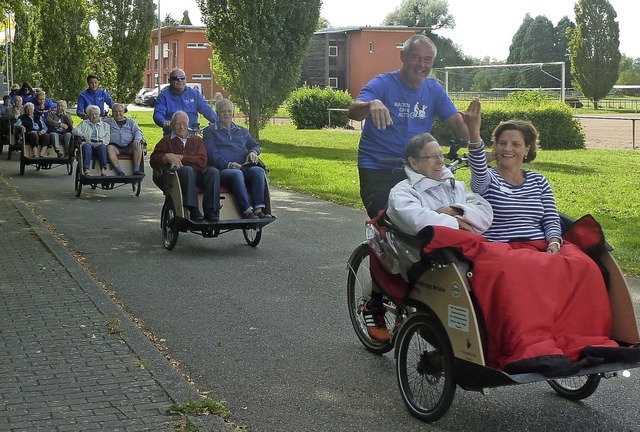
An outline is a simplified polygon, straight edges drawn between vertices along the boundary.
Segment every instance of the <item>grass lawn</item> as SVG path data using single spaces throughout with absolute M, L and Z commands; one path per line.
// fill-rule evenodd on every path
M 559 209 L 563 212 L 576 218 L 590 212 L 601 224 L 618 262 L 625 272 L 640 275 L 640 158 L 640 152 L 631 150 L 599 150 L 540 151 L 534 163 L 529 164 L 529 168 L 543 173 L 548 179 L 554 191 Z M 259 133 L 263 153 L 262 158 L 270 169 L 269 176 L 272 185 L 293 190 L 352 207 L 363 208 L 360 199 L 356 162 L 359 131 L 341 130 L 298 130 L 292 125 L 269 125 Z M 127 114 L 139 123 L 144 132 L 150 151 L 161 137 L 161 130 L 151 122 L 151 113 L 134 111 Z M 470 171 L 463 169 L 456 174 L 457 178 L 468 183 Z

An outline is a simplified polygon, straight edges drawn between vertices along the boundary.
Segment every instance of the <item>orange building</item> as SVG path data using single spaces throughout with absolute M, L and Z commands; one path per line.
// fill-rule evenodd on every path
M 152 33 L 151 50 L 150 57 L 147 63 L 144 79 L 144 86 L 152 88 L 157 87 L 159 78 L 161 84 L 168 83 L 169 72 L 176 67 L 184 70 L 186 74 L 188 83 L 198 84 L 206 100 L 211 100 L 216 92 L 223 90 L 216 84 L 210 66 L 210 60 L 212 56 L 212 49 L 206 37 L 205 26 L 177 25 L 161 27 L 160 34 L 161 50 L 158 46 L 158 32 L 155 28 Z M 162 53 L 160 69 L 158 72 L 158 57 Z
M 388 26 L 372 27 L 355 27 L 328 29 L 315 32 L 306 58 L 303 64 L 300 84 L 323 87 L 328 86 L 340 90 L 347 90 L 354 99 L 366 83 L 374 77 L 380 74 L 398 69 L 401 65 L 400 55 L 404 42 L 413 35 L 425 29 L 420 27 Z

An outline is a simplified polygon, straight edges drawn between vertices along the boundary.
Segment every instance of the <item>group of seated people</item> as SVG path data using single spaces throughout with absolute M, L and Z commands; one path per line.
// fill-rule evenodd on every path
M 219 119 L 204 129 L 203 138 L 189 132 L 189 115 L 183 111 L 173 113 L 170 123 L 171 133 L 166 135 L 156 146 L 150 158 L 150 166 L 157 170 L 171 168 L 177 172 L 183 191 L 183 203 L 191 221 L 198 222 L 203 220 L 218 221 L 220 206 L 219 201 L 220 185 L 228 187 L 233 193 L 243 218 L 252 219 L 271 217 L 265 210 L 266 175 L 264 170 L 259 164 L 260 147 L 245 128 L 237 125 L 233 122 L 233 103 L 228 99 L 223 98 L 215 104 Z M 199 210 L 196 191 L 198 186 L 204 190 L 203 203 L 204 216 Z
M 405 178 L 390 191 L 386 214 L 391 223 L 403 231 L 425 241 L 423 252 L 428 253 L 442 247 L 452 247 L 473 263 L 471 282 L 474 294 L 483 313 L 487 329 L 487 360 L 489 365 L 511 373 L 537 372 L 552 375 L 574 372 L 577 362 L 586 362 L 593 352 L 605 357 L 623 349 L 611 338 L 611 312 L 604 277 L 596 262 L 575 244 L 563 239 L 561 220 L 550 185 L 544 175 L 523 168 L 523 164 L 533 161 L 536 156 L 537 131 L 530 122 L 519 120 L 504 121 L 493 131 L 493 151 L 487 154 L 480 135 L 481 111 L 480 101 L 473 100 L 463 117 L 470 135 L 468 161 L 471 171 L 471 193 L 462 182 L 456 181 L 444 162 L 442 150 L 433 136 L 426 134 L 415 136 L 405 149 Z M 381 290 L 374 285 L 374 292 L 362 311 L 372 340 L 389 342 Z M 487 164 L 495 159 L 495 168 Z

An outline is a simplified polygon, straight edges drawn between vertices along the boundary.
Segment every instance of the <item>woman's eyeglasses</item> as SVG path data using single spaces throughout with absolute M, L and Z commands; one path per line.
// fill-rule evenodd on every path
M 414 159 L 422 159 L 433 160 L 440 159 L 444 160 L 444 155 L 443 153 L 439 153 L 441 154 L 433 155 L 415 156 Z

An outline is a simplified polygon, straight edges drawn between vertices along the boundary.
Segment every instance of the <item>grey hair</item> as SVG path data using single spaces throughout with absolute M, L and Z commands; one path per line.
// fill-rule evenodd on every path
M 67 102 L 63 100 L 59 100 L 57 104 L 59 106 L 64 105 L 66 107 L 68 106 Z
M 409 38 L 403 45 L 402 51 L 408 53 L 411 47 L 415 42 L 420 41 L 426 42 L 432 46 L 434 53 L 434 59 L 437 55 L 437 48 L 434 42 L 430 38 L 423 34 L 416 34 Z
M 88 116 L 92 110 L 100 114 L 101 112 L 100 108 L 96 105 L 90 105 L 85 108 L 85 114 Z
M 234 105 L 233 102 L 226 98 L 223 98 L 216 102 L 216 112 L 221 106 L 225 105 L 229 105 L 233 110 Z
M 113 111 L 116 107 L 119 107 L 123 109 L 124 111 L 124 104 L 120 103 L 114 103 L 112 107 L 111 107 Z
M 178 115 L 182 115 L 186 117 L 187 119 L 189 118 L 187 113 L 186 112 L 182 110 L 178 110 L 172 115 L 171 119 L 171 123 L 173 123 L 177 117 Z
M 28 103 L 24 104 L 24 108 L 25 110 L 30 107 L 31 108 L 35 110 L 35 105 L 31 102 L 26 102 Z

